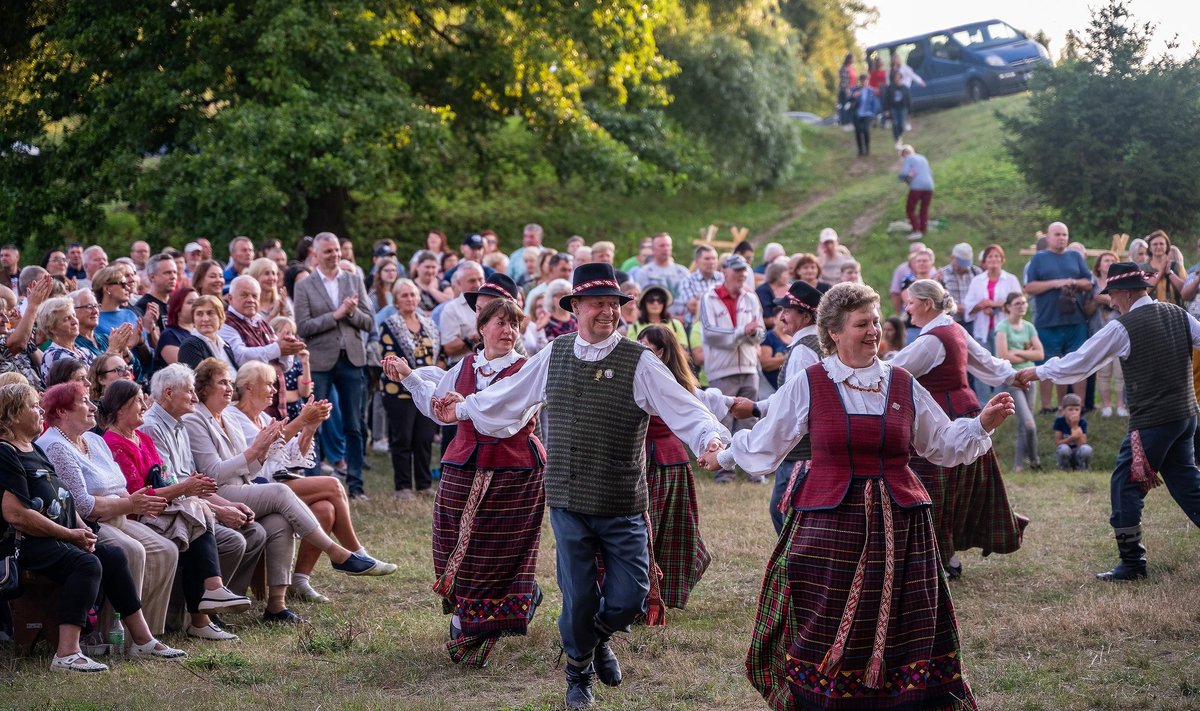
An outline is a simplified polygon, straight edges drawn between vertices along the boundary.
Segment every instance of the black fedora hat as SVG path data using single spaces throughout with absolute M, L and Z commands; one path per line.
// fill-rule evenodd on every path
M 496 273 L 489 277 L 475 292 L 466 292 L 463 297 L 470 308 L 475 311 L 478 295 L 488 295 L 516 301 L 517 286 L 510 276 L 500 273 Z
M 1100 293 L 1107 294 L 1114 289 L 1149 289 L 1153 287 L 1146 281 L 1147 274 L 1134 262 L 1119 262 L 1110 264 L 1106 286 Z
M 617 297 L 622 305 L 633 299 L 622 293 L 616 278 L 612 265 L 605 263 L 588 263 L 575 268 L 572 275 L 572 291 L 560 299 L 559 303 L 562 308 L 568 311 L 572 311 L 570 303 L 571 299 L 588 296 L 608 296 Z
M 780 307 L 795 309 L 810 315 L 815 319 L 822 295 L 821 291 L 802 280 L 798 279 L 791 284 L 787 293 L 773 300 L 773 304 Z

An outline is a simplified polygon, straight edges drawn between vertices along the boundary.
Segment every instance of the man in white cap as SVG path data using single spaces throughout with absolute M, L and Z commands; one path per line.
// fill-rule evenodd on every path
M 185 263 L 184 274 L 186 279 L 190 280 L 196 268 L 203 259 L 203 246 L 198 242 L 190 242 L 183 248 Z
M 827 227 L 820 231 L 817 259 L 821 269 L 820 280 L 832 285 L 840 282 L 842 278 L 841 274 L 843 265 L 854 260 L 849 251 L 840 247 L 838 234 L 833 228 Z
M 942 283 L 946 290 L 955 300 L 958 310 L 953 316 L 955 321 L 971 332 L 965 307 L 965 298 L 970 284 L 974 277 L 982 272 L 981 268 L 973 263 L 973 251 L 971 245 L 962 241 L 953 247 L 951 263 L 940 269 L 936 278 Z

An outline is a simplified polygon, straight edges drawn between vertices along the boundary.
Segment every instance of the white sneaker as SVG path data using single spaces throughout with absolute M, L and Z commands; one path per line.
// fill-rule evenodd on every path
M 104 672 L 109 670 L 107 665 L 97 662 L 79 652 L 65 657 L 54 656 L 51 663 L 50 670 L 56 672 L 80 672 L 85 673 Z
M 389 453 L 389 443 L 385 440 L 377 440 L 373 442 L 371 447 L 373 451 L 381 453 Z
M 906 238 L 910 241 L 917 241 L 923 238 L 924 236 L 922 232 L 913 230 Z
M 1117 407 L 1117 415 L 1120 417 L 1129 417 L 1129 412 L 1127 408 L 1123 406 Z
M 332 601 L 329 598 L 313 588 L 310 583 L 296 584 L 294 583 L 288 587 L 288 596 L 294 598 L 313 603 L 328 603 Z
M 213 641 L 230 641 L 240 639 L 237 635 L 228 632 L 222 629 L 214 623 L 211 623 L 204 627 L 195 627 L 189 625 L 186 632 L 187 636 Z
M 198 611 L 202 613 L 219 612 L 231 614 L 246 611 L 251 605 L 249 598 L 235 594 L 223 586 L 214 590 L 205 590 L 198 607 Z
M 1112 417 L 1113 411 L 1112 407 L 1103 407 L 1101 411 L 1101 417 L 1106 418 Z
M 130 658 L 146 658 L 173 659 L 188 656 L 184 650 L 174 648 L 162 643 L 156 639 L 152 638 L 144 645 L 133 644 L 130 648 Z

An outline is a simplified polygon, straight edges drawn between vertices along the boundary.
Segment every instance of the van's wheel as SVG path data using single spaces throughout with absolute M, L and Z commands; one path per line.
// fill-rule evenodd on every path
M 986 100 L 989 96 L 988 90 L 985 84 L 980 79 L 971 79 L 967 86 L 967 102 L 976 102 Z

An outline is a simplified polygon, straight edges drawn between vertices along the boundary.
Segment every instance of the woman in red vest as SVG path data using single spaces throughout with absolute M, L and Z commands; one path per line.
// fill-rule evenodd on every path
M 1011 363 L 994 357 L 952 319 L 958 305 L 940 283 L 930 279 L 922 279 L 909 286 L 906 310 L 920 333 L 889 361 L 909 371 L 930 393 L 949 417 L 974 417 L 981 407 L 968 382 L 968 373 L 990 385 L 1002 385 L 1012 381 L 1015 371 Z M 985 556 L 991 553 L 1010 553 L 1019 549 L 1027 519 L 1014 513 L 1008 500 L 998 461 L 993 450 L 973 462 L 954 466 L 939 466 L 919 456 L 913 458 L 911 465 L 932 497 L 934 518 L 943 564 L 952 579 L 962 575 L 962 564 L 955 552 L 979 547 Z
M 433 529 L 434 590 L 442 597 L 444 613 L 452 614 L 448 650 L 453 661 L 482 667 L 499 636 L 524 635 L 543 594 L 534 579 L 545 499 L 543 476 L 545 453 L 534 432 L 536 408 L 531 408 L 526 419 L 504 440 L 477 435 L 470 420 L 459 421 L 457 434 L 441 457 L 441 477 L 434 504 Z M 470 354 L 448 371 L 426 367 L 413 372 L 403 360 L 392 356 L 383 360 L 384 377 L 408 389 L 421 413 L 433 419 L 432 400 L 469 395 L 519 371 L 526 359 L 513 349 L 520 338 L 524 314 L 514 300 L 489 291 L 487 283 L 477 292 L 466 295 L 473 307 L 477 297 L 486 294 L 490 299 L 478 309 L 477 326 L 483 342 L 483 350 Z
M 876 357 L 880 336 L 879 295 L 866 285 L 842 282 L 823 295 L 816 320 L 823 352 L 830 354 L 787 383 L 773 398 L 780 399 L 752 429 L 735 433 L 730 449 L 700 459 L 706 469 L 741 467 L 750 473 L 772 472 L 806 433 L 813 451 L 809 471 L 792 496 L 793 505 L 767 568 L 747 664 L 748 677 L 775 711 L 798 709 L 976 709 L 962 671 L 957 627 L 945 577 L 941 575 L 928 495 L 908 465 L 910 447 L 932 461 L 950 466 L 979 457 L 992 447 L 988 433 L 1014 412 L 1011 395 L 1003 393 L 993 398 L 978 418 L 950 420 L 930 395 L 907 372 Z
M 694 483 L 688 450 L 659 417 L 651 415 L 647 429 L 646 444 L 647 458 L 652 465 L 647 471 L 653 559 L 661 570 L 660 597 L 666 607 L 684 609 L 689 595 L 711 562 L 711 557 L 700 534 Z M 685 352 L 671 328 L 660 324 L 644 324 L 637 340 L 661 359 L 681 386 L 696 394 L 717 419 L 724 419 L 735 399 L 714 388 L 699 390 Z

